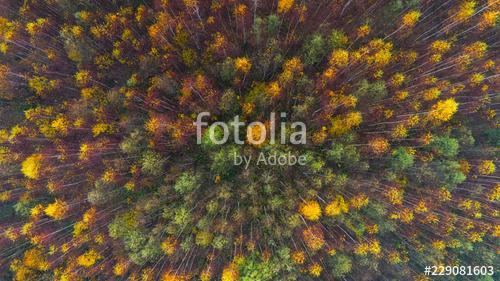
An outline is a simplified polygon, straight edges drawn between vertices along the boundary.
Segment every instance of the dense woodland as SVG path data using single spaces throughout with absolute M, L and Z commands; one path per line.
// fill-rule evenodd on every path
M 423 273 L 426 265 L 499 265 L 500 180 L 497 169 L 500 138 L 497 111 L 499 102 L 498 27 L 500 8 L 499 0 L 163 0 L 0 0 L 0 280 L 46 280 L 69 281 L 100 280 L 160 281 L 211 280 L 431 280 Z M 204 127 L 202 144 L 196 144 L 196 115 L 204 111 L 212 113 L 206 122 L 231 121 L 236 114 L 245 122 L 260 121 L 269 129 L 271 112 L 287 112 L 286 122 L 303 121 L 307 126 L 307 144 L 215 144 Z M 234 166 L 233 155 L 257 156 L 260 152 L 307 156 L 305 166 Z M 440 280 L 495 280 L 494 276 L 448 276 Z M 249 130 L 253 136 L 263 134 L 259 126 Z M 287 124 L 284 134 L 290 135 L 294 130 Z

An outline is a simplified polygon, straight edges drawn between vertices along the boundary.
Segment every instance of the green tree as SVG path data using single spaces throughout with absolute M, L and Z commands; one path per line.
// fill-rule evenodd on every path
M 414 156 L 409 153 L 408 150 L 403 147 L 398 147 L 400 148 L 395 149 L 392 153 L 389 160 L 390 167 L 394 170 L 398 171 L 402 171 L 407 169 L 413 166 L 414 162 Z
M 449 189 L 453 189 L 458 184 L 463 182 L 467 178 L 461 171 L 461 166 L 457 161 L 445 160 L 443 161 L 439 161 L 433 164 L 436 172 L 435 177 L 440 183 Z
M 340 278 L 345 276 L 351 271 L 352 267 L 352 261 L 347 255 L 339 253 L 335 255 L 330 259 L 330 263 L 332 267 L 332 273 L 334 277 Z
M 353 95 L 361 99 L 365 99 L 371 102 L 376 102 L 381 100 L 387 95 L 387 91 L 386 87 L 385 82 L 381 80 L 377 80 L 376 82 L 370 83 L 367 79 L 363 79 L 354 86 L 355 88 Z
M 240 147 L 236 146 L 225 146 L 210 156 L 211 160 L 211 171 L 218 175 L 228 175 L 232 173 L 237 166 L 233 164 L 235 155 L 237 156 L 241 156 Z
M 253 254 L 247 258 L 245 260 L 239 267 L 240 276 L 239 280 L 246 281 L 250 281 L 257 280 L 261 281 L 274 280 L 296 280 L 295 268 L 293 265 L 290 254 L 290 250 L 286 247 L 283 247 L 277 250 L 276 256 L 273 256 L 269 261 L 263 261 L 257 254 Z
M 328 42 L 330 46 L 330 49 L 334 49 L 343 48 L 347 47 L 348 39 L 348 38 L 343 31 L 335 29 L 333 29 L 328 39 Z
M 158 176 L 164 173 L 163 167 L 166 161 L 166 159 L 164 158 L 158 153 L 149 150 L 144 153 L 142 158 L 141 161 L 142 167 L 142 171 L 146 174 L 157 176 Z
M 445 136 L 441 136 L 439 137 L 434 137 L 429 145 L 429 146 L 432 150 L 432 151 L 441 156 L 448 157 L 453 157 L 457 155 L 459 148 L 459 144 L 457 140 L 456 139 Z
M 176 181 L 174 185 L 174 190 L 179 193 L 183 194 L 194 191 L 195 190 L 200 186 L 200 177 L 195 174 L 192 172 L 188 171 L 183 173 L 182 173 Z
M 323 59 L 326 54 L 326 44 L 324 38 L 319 34 L 314 34 L 304 45 L 302 53 L 303 55 L 303 60 L 306 65 L 313 65 L 319 63 Z

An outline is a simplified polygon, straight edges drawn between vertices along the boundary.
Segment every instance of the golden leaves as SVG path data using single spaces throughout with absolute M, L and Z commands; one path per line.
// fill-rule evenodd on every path
M 448 98 L 450 99 L 442 100 L 433 105 L 430 112 L 428 114 L 428 118 L 432 121 L 436 123 L 444 122 L 445 121 L 449 121 L 456 112 L 457 112 L 458 108 L 458 103 L 452 98 Z
M 55 201 L 47 206 L 44 211 L 46 215 L 54 219 L 59 220 L 63 219 L 69 209 L 69 207 L 67 203 L 61 200 L 57 199 Z
M 325 215 L 328 216 L 338 216 L 343 213 L 347 213 L 349 209 L 348 203 L 346 202 L 345 201 L 343 196 L 341 195 L 337 195 L 334 200 L 331 201 L 325 208 Z
M 96 250 L 92 249 L 91 249 L 86 252 L 78 257 L 77 260 L 77 264 L 84 267 L 88 267 L 87 268 L 92 266 L 99 260 L 103 258 Z
M 252 66 L 251 61 L 246 57 L 239 57 L 235 59 L 234 64 L 236 70 L 240 71 L 243 73 L 248 73 L 250 70 Z
M 318 202 L 310 200 L 305 202 L 301 204 L 299 210 L 302 215 L 307 219 L 312 221 L 316 221 L 320 218 L 322 213 L 321 208 Z
M 21 171 L 27 178 L 34 179 L 38 179 L 40 175 L 42 166 L 42 162 L 44 158 L 42 154 L 33 154 L 24 160 L 21 165 Z
M 402 18 L 402 24 L 405 26 L 410 28 L 414 26 L 418 21 L 421 15 L 422 14 L 418 11 L 414 10 L 413 11 L 407 12 Z
M 294 3 L 294 0 L 279 0 L 278 3 L 278 13 L 285 13 L 289 11 L 292 7 Z

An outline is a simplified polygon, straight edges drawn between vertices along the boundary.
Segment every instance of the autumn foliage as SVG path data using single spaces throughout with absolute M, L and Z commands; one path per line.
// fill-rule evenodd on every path
M 498 265 L 500 187 L 498 173 L 498 45 L 499 1 L 490 0 L 358 0 L 278 1 L 228 0 L 126 0 L 104 1 L 35 0 L 25 1 L 3 0 L 0 7 L 0 280 L 131 280 L 427 280 L 423 273 L 426 265 Z M 307 125 L 307 144 L 273 143 L 267 140 L 259 144 L 214 143 L 205 125 L 200 145 L 196 143 L 197 128 L 193 123 L 200 112 L 210 112 L 207 123 L 232 121 L 236 114 L 245 122 L 259 121 L 264 123 L 240 134 L 258 140 L 271 127 L 270 112 L 287 113 L 277 134 L 288 137 L 296 131 L 290 123 L 297 120 Z M 259 153 L 304 156 L 307 164 L 290 166 L 234 165 L 233 156 L 258 158 Z M 219 128 L 212 132 L 216 137 L 225 133 Z

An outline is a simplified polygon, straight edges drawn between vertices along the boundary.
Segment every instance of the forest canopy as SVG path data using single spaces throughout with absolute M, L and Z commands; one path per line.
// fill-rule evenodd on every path
M 499 102 L 498 28 L 500 5 L 498 0 L 278 0 L 268 1 L 246 0 L 92 0 L 2 0 L 0 8 L 0 279 L 21 281 L 148 280 L 224 280 L 431 280 L 423 271 L 428 265 L 498 266 L 500 181 L 498 175 L 499 120 L 496 112 Z M 200 144 L 196 143 L 197 128 L 194 123 L 201 112 L 209 112 L 206 123 L 229 122 L 237 115 L 244 122 L 260 121 L 264 126 L 251 128 L 243 144 L 213 142 L 205 125 Z M 288 139 L 294 133 L 293 122 L 303 122 L 307 128 L 305 143 L 249 143 L 248 138 L 270 132 L 270 113 L 286 113 L 282 134 Z M 306 165 L 234 165 L 234 156 L 257 158 L 259 154 L 304 157 Z M 473 278 L 499 280 L 488 274 Z M 213 133 L 217 138 L 224 133 L 219 126 Z

